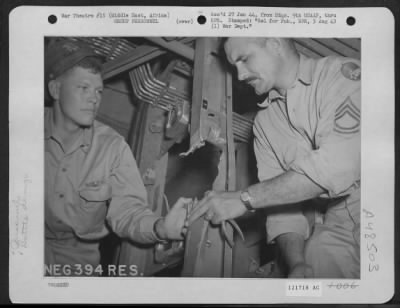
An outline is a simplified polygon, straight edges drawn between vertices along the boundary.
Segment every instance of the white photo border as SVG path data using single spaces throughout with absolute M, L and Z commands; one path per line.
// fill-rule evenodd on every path
M 292 303 L 383 303 L 394 295 L 394 101 L 394 18 L 390 10 L 383 8 L 319 8 L 193 7 L 46 7 L 22 6 L 16 8 L 10 13 L 9 42 L 10 60 L 9 83 L 10 149 L 10 202 L 9 206 L 10 236 L 10 299 L 16 303 L 239 303 L 254 304 Z M 287 279 L 197 278 L 115 278 L 43 277 L 44 177 L 43 111 L 44 92 L 43 73 L 44 36 L 112 36 L 117 37 L 142 36 L 248 36 L 361 38 L 362 100 L 361 263 L 361 280 L 355 280 L 356 288 L 341 289 L 328 287 L 329 283 L 352 283 L 352 280 L 306 280 L 323 286 L 319 296 L 286 296 Z M 183 15 L 197 22 L 197 15 L 211 16 L 211 12 L 222 11 L 248 12 L 258 10 L 289 13 L 298 12 L 335 12 L 337 23 L 326 26 L 312 27 L 306 24 L 290 25 L 257 25 L 249 29 L 212 29 L 207 25 L 200 25 L 196 22 L 188 25 L 177 24 L 176 19 Z M 78 14 L 105 12 L 168 12 L 170 18 L 158 24 L 116 24 L 110 21 L 80 18 L 72 19 L 59 18 L 56 24 L 48 23 L 48 15 Z M 371 259 L 370 248 L 373 243 L 379 249 L 374 256 L 374 264 L 379 264 L 379 270 L 370 270 Z M 26 235 L 15 244 L 16 228 L 23 226 L 27 229 Z M 356 24 L 350 27 L 345 22 L 348 16 L 356 18 Z M 55 287 L 55 283 L 64 284 L 64 287 Z

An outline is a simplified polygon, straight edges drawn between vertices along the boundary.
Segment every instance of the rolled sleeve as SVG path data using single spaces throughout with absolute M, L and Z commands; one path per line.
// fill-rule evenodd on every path
M 303 236 L 305 240 L 309 237 L 310 233 L 308 220 L 300 210 L 292 210 L 278 213 L 270 214 L 267 217 L 266 223 L 267 237 L 267 243 L 273 242 L 278 236 L 287 233 L 295 233 L 299 234 Z
M 157 240 L 153 231 L 155 222 L 159 217 L 150 210 L 147 204 L 147 193 L 143 183 L 138 169 L 132 153 L 127 144 L 123 142 L 120 147 L 119 155 L 114 162 L 110 177 L 110 182 L 112 189 L 112 196 L 107 215 L 107 222 L 115 233 L 121 237 L 126 238 L 139 243 L 152 243 Z
M 305 175 L 322 187 L 327 190 L 329 197 L 336 197 L 348 194 L 353 190 L 358 187 L 360 179 L 361 158 L 360 119 L 360 90 L 347 96 L 339 98 L 337 102 L 330 102 L 332 107 L 325 109 L 322 114 L 316 138 L 318 146 L 317 149 L 301 157 L 299 157 L 291 164 L 290 169 Z

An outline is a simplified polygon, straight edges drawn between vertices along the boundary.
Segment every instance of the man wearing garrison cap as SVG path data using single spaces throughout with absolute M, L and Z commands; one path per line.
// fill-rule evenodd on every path
M 190 199 L 180 198 L 165 218 L 159 217 L 150 210 L 147 203 L 146 191 L 130 148 L 121 136 L 111 128 L 95 120 L 102 96 L 103 89 L 101 57 L 86 44 L 78 40 L 69 38 L 53 38 L 46 48 L 45 60 L 46 83 L 53 102 L 52 108 L 45 108 L 45 266 L 48 276 L 52 274 L 51 269 L 56 267 L 61 268 L 68 266 L 68 275 L 93 275 L 95 269 L 100 263 L 99 241 L 109 233 L 108 226 L 119 236 L 140 243 L 155 243 L 159 241 L 182 239 L 186 214 L 184 206 Z M 88 266 L 93 270 L 87 272 Z

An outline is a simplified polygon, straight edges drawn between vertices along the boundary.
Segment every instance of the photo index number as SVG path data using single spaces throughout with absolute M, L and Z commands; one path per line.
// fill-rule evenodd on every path
M 375 217 L 374 212 L 363 209 L 364 218 L 366 219 L 364 230 L 364 238 L 366 242 L 367 251 L 368 259 L 368 272 L 375 272 L 379 271 L 379 265 L 377 261 L 378 251 L 378 247 L 376 243 L 377 233 L 376 235 L 374 222 L 373 220 Z
M 296 281 L 288 281 L 286 285 L 286 296 L 305 296 L 318 297 L 322 296 L 322 287 L 321 282 Z

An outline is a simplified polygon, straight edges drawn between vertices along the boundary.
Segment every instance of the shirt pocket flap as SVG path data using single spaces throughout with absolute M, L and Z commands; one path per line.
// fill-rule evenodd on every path
M 86 201 L 91 202 L 103 202 L 109 200 L 111 197 L 111 186 L 106 183 L 102 183 L 96 186 L 86 186 L 80 189 L 79 192 L 80 197 Z

